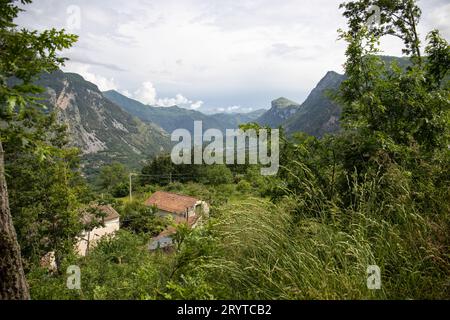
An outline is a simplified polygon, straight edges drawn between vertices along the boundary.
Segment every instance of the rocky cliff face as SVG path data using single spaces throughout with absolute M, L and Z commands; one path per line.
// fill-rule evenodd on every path
M 301 107 L 298 103 L 292 101 L 282 97 L 272 101 L 271 109 L 266 112 L 255 121 L 264 126 L 266 125 L 275 128 L 281 125 L 299 111 Z
M 337 132 L 340 128 L 339 121 L 342 109 L 333 99 L 332 95 L 339 89 L 340 85 L 346 76 L 330 71 L 325 76 L 311 92 L 297 113 L 296 113 L 282 124 L 288 134 L 296 132 L 302 132 L 319 137 L 322 137 L 324 134 Z
M 51 110 L 56 110 L 59 121 L 67 125 L 71 145 L 77 147 L 82 151 L 84 160 L 89 162 L 89 167 L 94 168 L 104 163 L 115 161 L 122 162 L 134 167 L 147 157 L 169 149 L 170 139 L 166 132 L 154 124 L 141 122 L 104 97 L 95 84 L 85 81 L 80 75 L 58 71 L 51 74 L 44 74 L 37 83 L 46 88 L 46 103 Z

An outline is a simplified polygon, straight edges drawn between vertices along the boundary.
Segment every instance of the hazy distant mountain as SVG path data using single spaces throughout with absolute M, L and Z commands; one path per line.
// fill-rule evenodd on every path
M 248 117 L 251 117 L 256 120 L 258 118 L 264 114 L 267 110 L 268 109 L 264 109 L 260 108 L 262 109 L 258 109 L 254 111 L 248 113 L 242 114 L 240 115 L 244 115 Z
M 222 126 L 231 129 L 238 128 L 240 124 L 252 122 L 256 122 L 258 118 L 268 110 L 263 109 L 259 109 L 248 113 L 218 113 L 209 116 L 220 122 Z
M 273 106 L 255 121 L 261 125 L 266 125 L 275 128 L 283 124 L 287 120 L 299 111 L 301 107 L 298 103 L 294 102 L 283 97 L 274 100 L 271 104 Z
M 164 150 L 169 150 L 170 140 L 169 135 L 156 125 L 145 123 L 125 112 L 121 108 L 104 97 L 97 86 L 85 80 L 77 74 L 58 71 L 51 74 L 43 74 L 37 83 L 47 89 L 45 95 L 49 108 L 57 110 L 59 120 L 67 125 L 71 145 L 78 147 L 82 150 L 84 159 L 89 163 L 89 168 L 93 168 L 105 162 L 116 161 L 122 162 L 132 166 L 147 158 Z
M 116 91 L 112 90 L 103 93 L 108 99 L 122 108 L 127 112 L 137 117 L 142 121 L 155 123 L 169 133 L 181 128 L 186 129 L 193 133 L 194 121 L 202 121 L 204 130 L 212 128 L 216 128 L 223 131 L 227 129 L 237 128 L 239 124 L 247 122 L 254 121 L 262 111 L 257 111 L 247 114 L 219 114 L 207 115 L 198 111 L 181 108 L 177 106 L 167 107 L 157 107 L 146 105 L 140 102 L 125 96 Z
M 338 89 L 345 77 L 335 72 L 329 71 L 325 76 L 311 92 L 305 101 L 301 104 L 292 101 L 283 97 L 272 101 L 272 107 L 255 121 L 261 125 L 267 125 L 273 128 L 277 128 L 282 125 L 288 135 L 296 132 L 302 132 L 319 137 L 323 136 L 326 133 L 332 133 L 339 130 L 339 120 L 341 109 L 331 98 L 329 94 Z
M 345 78 L 345 76 L 332 71 L 330 71 L 325 76 L 312 91 L 296 113 L 284 122 L 283 126 L 288 134 L 300 131 L 315 136 L 320 137 L 327 133 L 333 133 L 339 131 L 339 120 L 342 108 L 330 97 L 331 94 L 339 89 L 340 85 Z

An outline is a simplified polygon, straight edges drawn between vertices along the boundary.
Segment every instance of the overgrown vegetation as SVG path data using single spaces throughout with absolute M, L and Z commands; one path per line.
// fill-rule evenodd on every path
M 350 29 L 339 33 L 347 45 L 346 79 L 335 97 L 343 107 L 342 132 L 319 139 L 299 133 L 288 139 L 283 134 L 280 149 L 280 170 L 275 177 L 261 177 L 258 166 L 205 166 L 173 165 L 168 155 L 152 159 L 137 177 L 132 202 L 126 199 L 128 173 L 120 164 L 104 167 L 98 181 L 99 193 L 90 192 L 77 175 L 76 154 L 55 142 L 52 155 L 44 160 L 23 157 L 9 158 L 7 169 L 13 216 L 24 258 L 28 261 L 27 276 L 33 298 L 56 299 L 448 299 L 450 295 L 450 85 L 448 72 L 450 68 L 450 47 L 437 31 L 430 32 L 424 54 L 416 33 L 420 11 L 413 0 L 401 1 L 352 1 L 343 5 Z M 155 190 L 165 190 L 198 197 L 209 202 L 212 207 L 210 218 L 203 225 L 192 230 L 183 225 L 177 227 L 174 251 L 148 251 L 149 240 L 167 226 L 167 222 L 155 217 L 154 208 L 143 205 L 144 200 Z M 120 213 L 122 230 L 113 237 L 106 237 L 85 257 L 78 257 L 70 250 L 76 234 L 78 208 L 104 193 L 102 201 L 112 204 Z M 51 248 L 60 252 L 60 271 L 72 263 L 81 267 L 81 290 L 67 290 L 65 274 L 49 272 L 38 265 L 37 258 Z M 410 59 L 410 65 L 399 67 L 395 62 L 379 58 L 379 38 L 392 33 L 404 40 L 406 53 Z M 363 28 L 366 5 L 378 4 L 382 10 L 382 26 L 378 29 Z M 381 290 L 368 290 L 366 269 L 370 265 L 381 267 Z M 4 130 L 6 147 L 14 149 L 9 143 L 15 136 L 13 131 Z M 53 220 L 61 233 L 55 234 L 47 227 Z M 45 186 L 38 183 L 44 175 L 50 177 Z M 392 13 L 400 16 L 397 20 L 390 17 Z M 253 123 L 247 128 L 259 129 Z

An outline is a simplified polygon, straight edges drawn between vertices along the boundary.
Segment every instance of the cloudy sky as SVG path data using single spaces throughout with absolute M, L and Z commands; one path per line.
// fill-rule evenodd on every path
M 81 36 L 76 45 L 63 54 L 71 59 L 63 70 L 78 73 L 104 90 L 114 89 L 147 104 L 164 106 L 177 105 L 206 112 L 221 111 L 235 111 L 246 112 L 270 106 L 270 101 L 281 96 L 301 102 L 328 70 L 342 72 L 345 44 L 337 40 L 337 29 L 346 26 L 338 7 L 341 0 L 133 0 L 126 1 L 118 0 L 35 0 L 33 4 L 25 7 L 27 11 L 21 14 L 17 22 L 22 26 L 41 30 L 50 27 L 65 28 Z M 422 37 L 432 28 L 439 28 L 446 39 L 450 39 L 450 0 L 421 0 L 423 15 L 420 30 Z M 384 54 L 401 55 L 400 43 L 393 39 L 386 39 L 383 43 Z

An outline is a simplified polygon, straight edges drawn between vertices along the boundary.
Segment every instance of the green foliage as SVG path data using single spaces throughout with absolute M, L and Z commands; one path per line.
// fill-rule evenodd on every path
M 21 125 L 12 125 L 0 131 L 7 140 L 5 145 L 6 157 L 6 162 L 5 166 L 9 191 L 11 212 L 27 270 L 33 264 L 39 263 L 39 259 L 48 252 L 55 251 L 58 264 L 63 256 L 71 252 L 77 235 L 82 231 L 82 225 L 80 219 L 80 206 L 92 200 L 90 192 L 79 173 L 79 150 L 65 147 L 66 139 L 64 127 L 57 124 L 54 115 L 42 115 L 38 111 L 30 109 L 25 112 L 32 114 L 34 120 L 27 135 L 35 143 L 30 145 L 29 140 L 24 138 L 22 134 L 28 128 Z M 45 152 L 36 147 L 36 143 L 43 146 Z
M 11 195 L 10 200 L 12 213 L 26 261 L 34 264 L 41 254 L 52 250 L 56 251 L 56 261 L 59 265 L 63 255 L 71 251 L 77 234 L 81 231 L 76 209 L 79 201 L 75 195 L 80 184 L 76 171 L 77 161 L 77 150 L 62 149 L 65 144 L 64 127 L 56 125 L 54 115 L 46 116 L 44 108 L 37 95 L 44 90 L 40 87 L 35 85 L 34 81 L 40 74 L 55 70 L 64 63 L 65 59 L 59 55 L 60 51 L 69 48 L 76 41 L 77 36 L 53 29 L 40 32 L 17 28 L 13 21 L 21 10 L 16 1 L 7 0 L 0 3 L 0 47 L 0 143 L 5 144 L 6 156 L 6 169 Z M 20 4 L 30 4 L 30 0 L 22 0 Z
M 128 194 L 128 187 L 129 172 L 125 166 L 120 163 L 116 162 L 109 165 L 103 166 L 101 169 L 97 179 L 97 185 L 103 190 L 113 193 L 119 194 L 126 193 L 122 197 Z M 118 194 L 117 197 L 121 197 Z M 127 189 L 125 192 L 124 189 Z
M 360 0 L 343 4 L 350 28 L 349 32 L 341 32 L 341 37 L 348 42 L 346 69 L 347 76 L 338 95 L 344 107 L 343 130 L 340 134 L 319 139 L 303 134 L 294 135 L 291 141 L 281 134 L 280 157 L 281 169 L 276 177 L 260 177 L 258 166 L 174 166 L 167 155 L 154 159 L 143 168 L 145 191 L 163 188 L 175 192 L 197 196 L 212 203 L 211 218 L 193 230 L 183 224 L 178 225 L 173 239 L 175 246 L 168 253 L 148 251 L 149 236 L 159 231 L 152 209 L 136 202 L 125 204 L 120 210 L 123 229 L 113 238 L 104 238 L 88 257 L 77 259 L 82 268 L 82 290 L 78 296 L 63 289 L 61 277 L 33 269 L 29 275 L 33 296 L 37 298 L 138 299 L 164 298 L 169 299 L 449 299 L 450 202 L 449 99 L 448 74 L 449 48 L 447 42 L 434 31 L 428 35 L 427 58 L 423 60 L 415 26 L 421 13 L 414 1 L 382 1 Z M 410 55 L 411 63 L 402 67 L 377 57 L 379 38 L 385 34 L 400 36 L 405 44 L 405 52 Z M 382 26 L 370 30 L 361 26 L 372 3 L 382 8 Z M 382 290 L 368 290 L 366 269 L 370 264 L 381 267 Z M 251 198 L 244 194 L 251 192 L 267 198 Z M 241 128 L 259 130 L 257 125 L 250 124 Z
M 154 184 L 165 185 L 175 181 L 181 182 L 194 181 L 198 181 L 201 168 L 201 166 L 195 165 L 184 165 L 186 164 L 177 165 L 173 164 L 169 154 L 163 154 L 149 161 L 142 169 L 142 174 L 140 177 L 141 184 Z
M 430 42 L 426 48 L 427 60 L 428 62 L 425 67 L 426 73 L 426 77 L 428 80 L 428 85 L 435 89 L 439 88 L 442 86 L 449 88 L 449 80 L 448 76 L 450 68 L 450 47 L 446 40 L 442 38 L 438 30 L 433 30 L 428 34 L 427 39 Z
M 285 197 L 278 205 L 255 199 L 223 206 L 217 214 L 220 218 L 211 222 L 205 229 L 198 229 L 184 237 L 179 254 L 176 272 L 168 287 L 170 294 L 165 297 L 184 299 L 213 297 L 217 299 L 417 299 L 446 298 L 449 292 L 446 281 L 450 266 L 444 244 L 450 240 L 446 232 L 450 223 L 448 209 L 443 216 L 436 216 L 429 212 L 419 213 L 420 207 L 414 204 L 410 178 L 397 168 L 392 168 L 388 173 L 373 180 L 354 181 L 352 192 L 354 196 L 350 205 L 344 205 L 337 197 L 332 201 L 315 199 L 316 214 L 311 215 L 310 204 L 305 202 L 305 192 Z M 378 291 L 369 290 L 366 286 L 366 267 L 373 264 L 380 266 L 382 273 L 382 289 Z M 311 195 L 323 193 L 314 181 L 309 181 Z
M 213 185 L 228 184 L 233 182 L 233 176 L 229 168 L 228 168 L 224 165 L 211 165 L 213 166 L 209 166 L 206 168 L 205 177 L 205 183 Z
M 46 299 L 50 298 L 59 299 L 153 299 L 162 297 L 160 293 L 169 275 L 167 266 L 170 264 L 171 258 L 160 254 L 150 255 L 146 247 L 147 239 L 121 229 L 113 238 L 109 237 L 103 238 L 87 257 L 71 261 L 71 264 L 79 265 L 81 272 L 81 290 L 69 290 L 65 287 L 66 281 L 66 275 L 51 275 L 38 269 L 29 275 L 32 295 L 36 299 Z
M 121 218 L 121 227 L 128 230 L 138 234 L 149 234 L 154 236 L 158 234 L 167 227 L 167 222 L 163 219 L 155 216 L 156 208 L 150 207 L 143 204 L 141 202 L 133 201 L 122 206 L 119 210 Z
M 382 0 L 356 0 L 342 3 L 339 7 L 344 9 L 343 15 L 348 19 L 347 21 L 350 33 L 353 35 L 359 33 L 369 19 L 374 13 L 371 9 L 376 5 L 380 10 L 380 24 L 375 23 L 371 28 L 371 33 L 377 37 L 385 35 L 392 35 L 402 40 L 404 44 L 403 54 L 410 55 L 420 64 L 421 62 L 420 39 L 417 30 L 417 26 L 419 22 L 422 12 L 415 0 L 392 0 L 388 1 Z
M 83 298 L 82 292 L 78 290 L 69 290 L 67 287 L 67 276 L 64 271 L 71 265 L 77 265 L 77 256 L 73 255 L 66 255 L 61 262 L 61 273 L 57 273 L 51 272 L 46 269 L 39 266 L 34 266 L 27 274 L 27 279 L 29 284 L 31 296 L 35 299 L 58 300 L 74 300 Z
M 188 182 L 200 182 L 206 184 L 216 185 L 223 184 L 232 183 L 235 175 L 241 173 L 245 173 L 248 168 L 248 165 L 208 165 L 204 164 L 200 165 L 190 164 L 185 164 L 175 165 L 171 160 L 170 155 L 161 155 L 149 161 L 143 168 L 139 179 L 142 185 L 149 184 L 158 184 L 162 186 L 175 182 L 187 183 Z
M 21 116 L 26 107 L 38 104 L 36 94 L 42 92 L 43 89 L 33 84 L 33 80 L 42 72 L 49 72 L 58 68 L 58 66 L 63 64 L 66 59 L 59 56 L 58 52 L 71 46 L 77 40 L 77 36 L 53 29 L 40 32 L 36 31 L 31 31 L 24 29 L 18 30 L 13 21 L 21 10 L 14 1 L 5 1 L 1 4 L 0 39 L 2 46 L 0 64 L 0 116 L 3 121 L 22 120 Z M 8 82 L 11 77 L 17 78 L 18 82 L 9 87 Z M 31 3 L 31 1 L 26 0 L 21 3 L 26 4 Z
M 245 180 L 240 180 L 242 181 L 239 181 L 236 188 L 238 192 L 246 193 L 250 192 L 252 188 L 251 184 L 249 182 Z
M 129 193 L 129 183 L 123 182 L 114 186 L 112 193 L 113 196 L 119 198 L 127 196 Z

